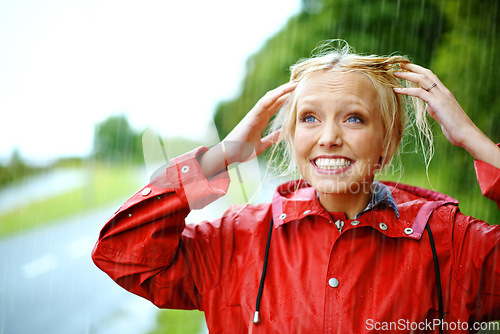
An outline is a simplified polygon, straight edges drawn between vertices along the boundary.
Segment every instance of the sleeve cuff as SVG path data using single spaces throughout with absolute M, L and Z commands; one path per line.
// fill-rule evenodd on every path
M 229 186 L 230 180 L 227 170 L 221 172 L 208 180 L 201 169 L 198 161 L 198 157 L 205 153 L 209 149 L 205 147 L 200 147 L 172 160 L 170 165 L 166 170 L 166 175 L 167 179 L 181 199 L 188 205 L 190 209 L 200 209 L 226 194 Z
M 230 182 L 229 173 L 225 170 L 208 180 L 206 178 L 199 165 L 197 158 L 209 149 L 205 147 L 199 147 L 187 153 L 171 160 L 169 166 L 165 169 L 153 180 L 139 191 L 120 207 L 117 211 L 124 210 L 142 201 L 152 197 L 159 196 L 167 193 L 176 192 L 183 205 L 187 208 L 192 209 L 200 209 L 226 194 Z
M 496 202 L 500 207 L 500 169 L 497 168 L 483 161 L 475 160 L 474 165 L 478 181 L 482 194 L 486 197 Z

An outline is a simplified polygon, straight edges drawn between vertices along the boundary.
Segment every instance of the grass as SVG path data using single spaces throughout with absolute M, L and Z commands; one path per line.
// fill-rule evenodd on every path
M 158 314 L 157 323 L 157 327 L 147 334 L 171 334 L 200 333 L 202 330 L 204 321 L 204 316 L 203 312 L 193 310 L 189 311 L 181 310 L 161 310 Z
M 72 190 L 65 193 L 50 197 L 43 200 L 34 202 L 7 212 L 0 214 L 0 237 L 2 237 L 47 224 L 69 216 L 74 215 L 101 206 L 113 203 L 120 200 L 125 200 L 141 187 L 141 183 L 138 176 L 138 167 L 109 165 L 105 164 L 96 164 L 92 166 L 81 167 L 85 170 L 83 186 Z

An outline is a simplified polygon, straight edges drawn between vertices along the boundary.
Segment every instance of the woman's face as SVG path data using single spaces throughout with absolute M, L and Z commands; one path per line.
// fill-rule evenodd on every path
M 350 73 L 318 71 L 313 73 L 300 83 L 296 90 L 297 98 L 297 115 L 294 139 L 295 155 L 300 173 L 320 194 L 331 194 L 368 192 L 376 170 L 380 168 L 380 163 L 383 150 L 384 128 L 381 117 L 378 94 L 369 78 L 359 73 Z

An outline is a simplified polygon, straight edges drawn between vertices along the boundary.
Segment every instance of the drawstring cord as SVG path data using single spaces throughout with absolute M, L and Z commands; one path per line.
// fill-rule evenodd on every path
M 433 256 L 435 270 L 436 272 L 437 287 L 438 307 L 439 316 L 440 320 L 440 324 L 439 333 L 442 334 L 443 332 L 443 326 L 444 316 L 443 303 L 442 292 L 440 272 L 437 254 L 433 237 L 429 224 L 427 222 L 426 227 L 428 232 Z
M 260 306 L 261 299 L 264 285 L 265 276 L 266 274 L 269 255 L 269 252 L 271 240 L 273 225 L 273 220 L 271 217 L 271 220 L 268 237 L 266 247 L 264 261 L 263 268 L 260 281 L 259 286 L 256 303 L 256 310 L 254 314 L 253 323 L 255 324 L 259 324 L 261 319 L 259 314 Z

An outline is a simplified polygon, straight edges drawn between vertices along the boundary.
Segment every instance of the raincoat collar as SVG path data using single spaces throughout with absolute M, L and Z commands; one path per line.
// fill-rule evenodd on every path
M 355 218 L 357 218 L 367 211 L 372 209 L 379 205 L 385 204 L 392 208 L 395 212 L 398 218 L 399 216 L 399 211 L 389 188 L 384 184 L 377 181 L 374 181 L 372 185 L 372 191 L 373 195 L 372 199 L 364 210 L 357 214 Z
M 354 219 L 360 222 L 354 227 L 369 226 L 390 237 L 405 237 L 419 240 L 423 233 L 428 220 L 433 211 L 439 207 L 447 204 L 458 205 L 458 201 L 446 195 L 426 189 L 391 182 L 385 181 L 378 183 L 383 186 L 379 195 L 374 196 L 373 204 L 368 206 Z M 322 207 L 316 194 L 316 190 L 306 181 L 302 179 L 285 183 L 279 186 L 273 197 L 272 204 L 272 211 L 275 229 L 292 221 L 300 220 L 308 216 L 319 216 L 332 223 L 332 216 Z M 347 230 L 355 226 L 350 226 Z M 384 203 L 388 205 L 380 205 Z

